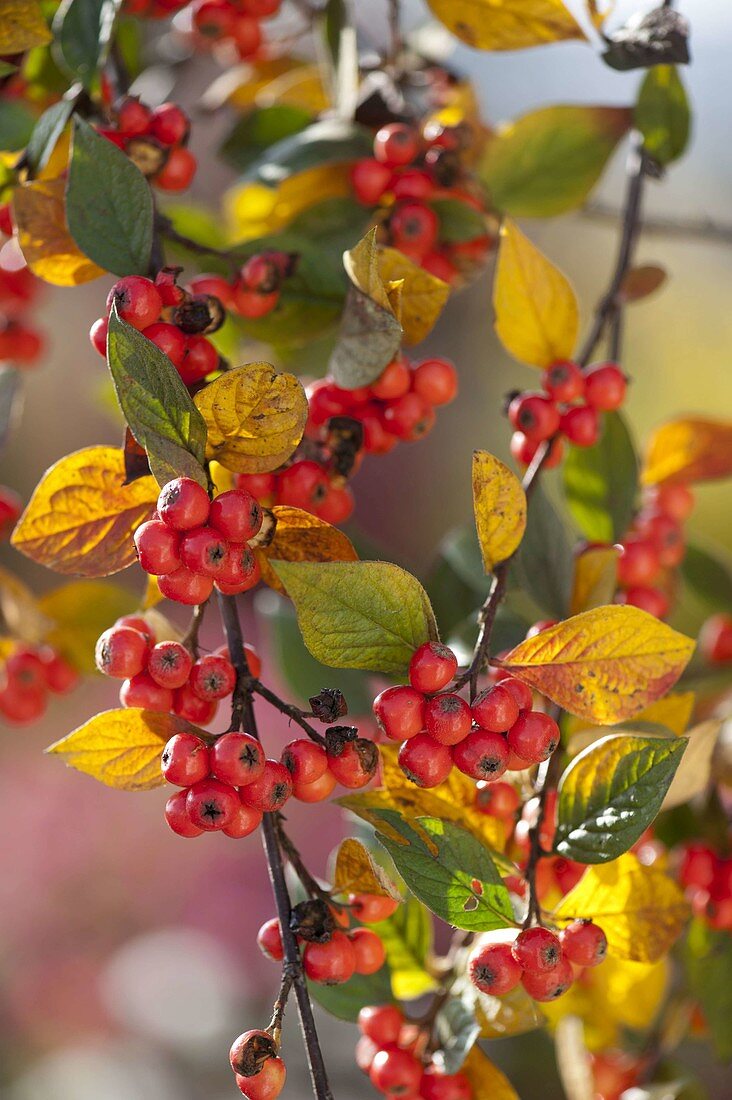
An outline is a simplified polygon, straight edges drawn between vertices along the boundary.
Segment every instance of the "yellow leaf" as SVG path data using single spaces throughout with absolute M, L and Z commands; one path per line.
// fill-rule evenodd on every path
M 381 276 L 379 250 L 376 243 L 376 230 L 372 229 L 351 249 L 344 253 L 344 267 L 349 278 L 356 287 L 385 310 L 394 313 L 386 285 L 387 280 Z
M 678 735 L 684 734 L 688 728 L 695 705 L 695 695 L 693 691 L 671 693 L 649 705 L 635 717 L 637 721 L 654 723 L 664 726 Z
M 85 672 L 95 671 L 94 649 L 98 636 L 118 618 L 133 611 L 135 606 L 134 596 L 118 585 L 111 582 L 84 580 L 69 582 L 41 597 L 39 604 L 42 611 L 54 624 L 46 640 L 65 656 L 74 666 Z
M 473 506 L 476 526 L 485 573 L 491 573 L 496 565 L 511 557 L 518 547 L 524 534 L 526 526 L 526 499 L 524 491 L 516 475 L 492 455 L 484 451 L 473 451 L 472 467 Z
M 273 58 L 259 59 L 229 67 L 207 88 L 202 97 L 202 104 L 206 110 L 215 110 L 227 104 L 245 111 L 251 108 L 257 101 L 258 96 L 278 78 L 284 74 L 304 67 L 304 63 L 287 56 Z
M 364 893 L 401 900 L 401 896 L 380 867 L 376 864 L 363 844 L 354 838 L 348 838 L 342 842 L 338 850 L 333 882 L 336 893 L 342 895 L 350 893 Z
M 396 249 L 385 247 L 378 252 L 378 267 L 382 280 L 386 283 L 401 282 L 399 318 L 402 326 L 404 343 L 411 345 L 418 344 L 427 337 L 444 307 L 450 294 L 449 285 L 414 263 L 401 252 Z
M 141 606 L 145 610 L 153 608 L 165 598 L 160 590 L 157 576 L 147 575 L 146 579 L 145 590 Z
M 160 490 L 154 479 L 148 475 L 125 486 L 124 456 L 121 449 L 96 445 L 76 452 L 63 458 L 46 472 L 33 494 L 13 533 L 12 545 L 38 563 L 61 573 L 93 577 L 105 576 L 119 571 L 137 560 L 132 536 L 137 526 L 151 516 Z
M 710 719 L 696 726 L 687 733 L 688 742 L 685 752 L 675 776 L 661 806 L 661 810 L 668 810 L 689 801 L 704 791 L 710 781 L 713 753 L 723 722 L 718 719 Z
M 294 375 L 277 372 L 269 363 L 255 362 L 224 373 L 197 393 L 194 400 L 206 423 L 208 431 L 206 457 L 217 461 L 228 469 L 243 473 L 259 473 L 274 470 L 290 457 L 300 442 L 307 417 L 307 399 L 301 383 Z
M 285 504 L 272 509 L 277 521 L 274 538 L 270 544 L 257 551 L 264 582 L 277 591 L 285 592 L 284 586 L 269 564 L 269 559 L 291 561 L 358 561 L 358 555 L 350 540 L 343 532 L 308 512 Z
M 38 180 L 23 184 L 15 190 L 13 200 L 14 217 L 18 228 L 18 242 L 29 267 L 39 278 L 58 286 L 76 286 L 104 275 L 105 271 L 92 262 L 81 252 L 68 231 L 65 213 L 65 181 L 61 179 L 49 180 Z
M 34 47 L 46 45 L 52 40 L 52 34 L 46 23 L 38 0 L 0 0 L 0 54 L 7 55 L 22 53 Z
M 597 724 L 609 725 L 634 717 L 673 686 L 688 662 L 694 649 L 693 641 L 647 613 L 630 606 L 610 605 L 587 611 L 561 622 L 522 642 L 497 663 L 571 713 Z
M 689 907 L 678 884 L 663 871 L 653 866 L 645 866 L 630 852 L 611 862 L 589 867 L 580 881 L 562 900 L 553 915 L 560 923 L 583 917 L 595 920 L 607 936 L 609 953 L 614 957 L 639 962 L 652 963 L 666 955 L 681 932 L 689 916 Z
M 576 343 L 579 323 L 577 300 L 571 285 L 562 273 L 532 244 L 511 219 L 506 219 L 501 230 L 501 240 L 494 283 L 495 328 L 500 339 L 508 351 L 519 360 L 533 366 L 545 368 L 557 360 L 571 357 Z
M 472 1100 L 519 1100 L 518 1095 L 507 1078 L 479 1047 L 474 1046 L 468 1055 L 462 1068 L 462 1072 L 466 1075 L 472 1086 Z
M 664 424 L 653 433 L 647 445 L 641 480 L 646 486 L 664 482 L 695 482 L 713 480 L 728 477 L 732 472 L 732 421 L 720 421 L 700 417 L 675 420 Z
M 175 734 L 186 732 L 201 735 L 202 731 L 190 723 L 172 714 L 153 712 L 132 707 L 99 713 L 66 737 L 49 746 L 45 752 L 62 756 L 67 765 L 85 773 L 113 788 L 130 791 L 149 790 L 164 784 L 161 768 L 161 754 L 166 741 Z
M 259 183 L 236 184 L 226 192 L 224 202 L 227 220 L 233 238 L 238 241 L 248 240 L 276 232 L 286 227 L 296 216 L 315 204 L 339 197 L 349 197 L 352 193 L 349 165 L 330 164 L 306 169 L 285 179 L 274 189 Z
M 30 643 L 37 643 L 45 639 L 52 624 L 32 592 L 19 578 L 7 570 L 0 568 L 0 614 L 4 629 L 9 631 L 14 638 Z
M 330 107 L 330 98 L 323 82 L 323 68 L 315 63 L 297 66 L 277 76 L 258 90 L 256 96 L 256 104 L 260 107 L 288 105 L 312 111 L 314 117 Z
M 585 39 L 585 34 L 561 0 L 426 0 L 434 15 L 444 23 L 452 33 L 472 47 L 487 50 L 516 50 L 571 39 Z
M 620 550 L 614 546 L 592 547 L 575 557 L 573 584 L 570 609 L 572 616 L 611 602 L 617 586 L 617 564 Z

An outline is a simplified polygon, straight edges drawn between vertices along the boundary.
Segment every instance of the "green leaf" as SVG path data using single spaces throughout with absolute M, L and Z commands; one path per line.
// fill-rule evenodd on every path
M 140 172 L 123 152 L 95 131 L 86 121 L 75 116 L 73 147 L 66 192 L 66 212 L 69 231 L 79 247 L 89 259 L 116 275 L 147 274 L 152 250 L 154 207 L 150 187 Z
M 27 146 L 26 155 L 31 174 L 35 175 L 46 165 L 74 110 L 77 97 L 73 96 L 61 100 L 50 107 L 41 115 L 34 127 Z
M 468 1054 L 480 1035 L 481 1028 L 476 1018 L 475 1007 L 472 997 L 468 994 L 466 998 L 450 997 L 440 1010 L 435 1021 L 435 1030 L 443 1057 L 445 1072 L 449 1074 L 457 1073 L 461 1068 Z
M 11 63 L 4 60 L 0 60 L 0 78 L 3 78 L 17 72 L 17 65 Z
M 657 738 L 617 734 L 605 737 L 590 746 L 573 759 L 560 779 L 557 828 L 554 847 L 559 854 L 581 863 L 592 864 L 610 861 L 628 851 L 654 819 L 673 778 L 687 744 L 687 739 L 679 737 Z
M 474 932 L 491 930 L 514 925 L 514 917 L 508 892 L 487 849 L 475 836 L 458 824 L 431 817 L 419 817 L 411 824 L 398 811 L 387 809 L 372 809 L 372 816 L 382 822 L 383 831 L 377 831 L 376 837 L 391 857 L 398 871 L 413 894 L 437 916 L 455 927 Z
M 562 105 L 540 108 L 517 119 L 489 140 L 479 168 L 479 176 L 490 192 L 494 204 L 503 211 L 517 217 L 552 216 L 580 206 L 593 189 L 619 140 L 628 130 L 632 116 L 628 109 L 615 107 Z
M 349 286 L 337 341 L 329 361 L 329 372 L 338 386 L 347 389 L 357 389 L 376 380 L 399 351 L 403 334 L 401 326 L 395 315 L 355 286 Z
M 147 452 L 151 470 L 161 486 L 179 476 L 191 477 L 207 488 L 207 480 L 203 467 L 207 431 L 205 423 L 176 370 L 166 355 L 134 328 L 120 319 L 114 305 L 109 319 L 108 342 L 108 365 L 113 378 L 120 407 L 135 438 Z
M 356 975 L 346 983 L 330 986 L 308 982 L 310 997 L 322 1008 L 336 1018 L 351 1022 L 355 1022 L 361 1009 L 366 1005 L 391 1003 L 393 999 L 391 991 L 388 966 L 386 965 L 372 975 Z
M 0 150 L 11 152 L 16 152 L 26 147 L 31 135 L 36 117 L 22 101 L 5 99 L 0 101 Z
M 590 448 L 570 447 L 563 469 L 564 492 L 569 511 L 583 534 L 592 541 L 613 543 L 625 534 L 632 518 L 637 494 L 639 465 L 635 447 L 624 418 L 618 412 L 604 413 L 601 439 Z
M 364 234 L 369 222 L 368 212 L 352 197 L 342 196 L 309 206 L 296 216 L 288 227 L 288 232 L 317 243 L 321 258 L 325 251 L 328 261 L 338 272 L 345 292 L 346 279 L 343 267 L 343 252 L 352 247 L 354 240 L 359 240 Z
M 260 157 L 263 151 L 303 130 L 312 121 L 312 112 L 289 104 L 273 104 L 275 105 L 255 109 L 238 120 L 221 146 L 220 153 L 223 159 L 239 172 L 244 172 Z
M 441 242 L 450 243 L 462 243 L 484 236 L 487 231 L 485 217 L 481 213 L 468 203 L 453 199 L 439 199 L 429 203 L 438 216 L 440 224 L 439 238 Z
M 526 531 L 520 547 L 511 565 L 511 577 L 515 585 L 529 594 L 540 609 L 552 618 L 563 619 L 568 612 L 573 582 L 573 563 L 572 542 L 562 519 L 539 483 L 532 490 L 530 506 L 528 510 Z
M 429 600 L 419 581 L 403 569 L 386 562 L 334 562 L 326 563 L 271 561 L 272 565 L 294 603 L 303 640 L 310 653 L 324 664 L 334 668 L 357 668 L 396 674 L 403 674 L 415 649 L 425 641 L 437 639 L 437 630 Z
M 414 999 L 434 989 L 437 983 L 425 968 L 425 963 L 432 949 L 433 939 L 432 921 L 428 911 L 415 897 L 408 896 L 391 917 L 372 926 L 384 944 L 391 976 L 391 984 L 394 997 L 398 1000 Z
M 726 1061 L 732 1058 L 732 938 L 728 931 L 711 929 L 703 920 L 695 919 L 691 924 L 685 947 L 685 964 L 691 990 L 700 1002 L 704 1018 L 709 1028 L 716 1053 L 720 1060 Z
M 79 79 L 88 87 L 93 83 L 106 58 L 117 14 L 121 6 L 121 0 L 63 0 L 54 18 L 55 52 L 60 65 L 75 79 Z
M 694 544 L 689 544 L 686 549 L 686 553 L 681 565 L 681 572 L 684 580 L 694 593 L 717 609 L 732 611 L 732 565 L 717 554 Z
M 327 0 L 324 10 L 324 25 L 323 29 L 326 44 L 334 65 L 337 67 L 340 53 L 341 33 L 348 23 L 348 13 L 346 0 Z
M 643 136 L 645 149 L 656 162 L 664 166 L 681 157 L 685 151 L 689 140 L 691 125 L 691 113 L 684 86 L 675 67 L 671 65 L 657 65 L 648 71 L 642 83 L 635 111 L 635 123 Z
M 279 142 L 269 148 L 249 166 L 240 179 L 240 183 L 256 182 L 274 189 L 287 178 L 308 168 L 352 161 L 373 153 L 373 135 L 367 128 L 345 120 L 332 118 L 317 122 L 298 133 Z

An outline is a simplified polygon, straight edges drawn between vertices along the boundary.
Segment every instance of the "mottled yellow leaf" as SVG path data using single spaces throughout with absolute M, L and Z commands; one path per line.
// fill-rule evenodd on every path
M 18 231 L 18 241 L 29 268 L 41 279 L 57 286 L 76 286 L 103 276 L 105 271 L 92 262 L 81 252 L 68 231 L 65 213 L 65 181 L 61 179 L 49 180 L 37 180 L 23 184 L 14 191 L 13 212 Z
M 41 597 L 39 604 L 42 611 L 53 623 L 46 640 L 79 670 L 92 673 L 95 669 L 94 650 L 98 636 L 120 616 L 133 613 L 136 601 L 130 592 L 115 583 L 94 580 L 70 581 Z
M 0 54 L 11 55 L 24 52 L 36 46 L 42 46 L 52 41 L 52 35 L 44 17 L 38 0 L 0 0 Z
M 601 725 L 609 725 L 634 717 L 673 686 L 688 662 L 694 649 L 693 641 L 647 613 L 630 606 L 610 605 L 587 611 L 561 622 L 522 642 L 497 663 L 574 715 Z
M 474 451 L 472 463 L 472 482 L 474 515 L 485 573 L 491 573 L 496 565 L 511 557 L 519 545 L 526 528 L 526 499 L 524 491 L 516 475 L 492 455 L 484 451 Z
M 208 431 L 206 457 L 217 461 L 228 469 L 245 473 L 268 472 L 280 466 L 293 453 L 301 439 L 307 417 L 307 399 L 301 383 L 294 375 L 278 372 L 268 363 L 254 362 L 225 373 L 197 393 L 194 400 L 206 423 Z
M 725 478 L 732 474 L 732 421 L 721 421 L 697 417 L 679 419 L 665 423 L 653 433 L 647 445 L 641 477 L 643 484 L 649 485 L 665 482 L 680 482 L 691 483 Z
M 688 743 L 679 767 L 661 806 L 661 810 L 669 810 L 690 800 L 703 792 L 709 784 L 711 773 L 713 752 L 722 726 L 721 719 L 710 719 L 697 725 L 687 733 Z
M 620 550 L 614 546 L 592 547 L 575 557 L 573 585 L 570 607 L 571 614 L 575 615 L 611 602 L 617 586 L 617 564 Z
M 152 477 L 146 475 L 125 486 L 124 456 L 121 449 L 95 445 L 65 456 L 44 474 L 13 533 L 12 542 L 17 549 L 35 561 L 60 573 L 94 577 L 106 576 L 119 571 L 137 560 L 132 536 L 136 527 L 152 515 L 160 489 Z
M 340 844 L 337 854 L 333 882 L 337 894 L 364 893 L 401 900 L 400 894 L 389 880 L 385 873 L 375 862 L 364 845 L 354 838 L 348 838 Z
M 518 1095 L 508 1079 L 478 1046 L 474 1046 L 468 1055 L 462 1068 L 462 1072 L 468 1077 L 472 1087 L 472 1100 L 519 1100 Z
M 409 345 L 418 344 L 428 336 L 447 301 L 450 293 L 449 285 L 413 262 L 397 249 L 385 247 L 378 251 L 378 270 L 384 283 L 401 283 L 398 315 L 402 326 L 404 342 Z
M 62 756 L 67 765 L 85 773 L 113 788 L 130 791 L 147 790 L 163 785 L 164 781 L 161 771 L 161 754 L 166 741 L 175 734 L 186 732 L 201 735 L 199 728 L 174 715 L 143 710 L 135 707 L 102 712 L 64 738 L 49 746 L 46 752 Z
M 291 506 L 281 505 L 272 509 L 277 521 L 274 537 L 270 544 L 257 550 L 263 581 L 271 587 L 284 593 L 286 589 L 269 563 L 270 559 L 289 561 L 358 561 L 358 555 L 350 540 L 343 532 L 308 512 Z
M 387 280 L 380 274 L 379 251 L 376 241 L 376 230 L 372 229 L 351 249 L 344 253 L 344 267 L 349 278 L 356 287 L 384 309 L 393 313 L 386 285 Z
M 507 350 L 518 360 L 543 369 L 557 360 L 571 357 L 576 344 L 579 320 L 576 296 L 566 277 L 532 244 L 511 219 L 506 218 L 502 229 L 493 295 L 496 332 Z
M 580 881 L 562 900 L 553 914 L 559 922 L 567 922 L 577 918 L 591 918 L 602 927 L 607 937 L 609 953 L 614 957 L 651 964 L 666 955 L 681 932 L 689 916 L 689 908 L 682 891 L 675 881 L 662 870 L 641 864 L 635 855 L 626 853 L 610 863 L 589 867 Z
M 45 615 L 39 602 L 26 584 L 8 570 L 0 567 L 0 615 L 4 629 L 9 631 L 15 639 L 31 643 L 37 643 L 44 640 L 52 625 L 51 620 Z
M 472 47 L 487 50 L 516 50 L 571 39 L 585 39 L 584 33 L 562 0 L 427 0 L 430 9 L 457 37 Z

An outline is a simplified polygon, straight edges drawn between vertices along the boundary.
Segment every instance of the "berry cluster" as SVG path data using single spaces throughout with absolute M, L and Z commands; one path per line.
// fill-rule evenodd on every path
M 259 563 L 248 544 L 258 533 L 262 525 L 262 510 L 256 499 L 246 489 L 235 489 L 224 492 L 211 501 L 206 491 L 193 479 L 177 478 L 165 485 L 159 495 L 155 517 L 137 527 L 134 538 L 140 564 L 147 573 L 157 576 L 160 591 L 168 598 L 187 605 L 201 604 L 210 596 L 214 586 L 223 594 L 234 595 L 254 587 L 260 579 Z
M 358 1018 L 358 1025 L 361 1035 L 356 1050 L 356 1062 L 377 1090 L 390 1099 L 398 1097 L 404 1100 L 472 1100 L 473 1093 L 470 1081 L 464 1073 L 449 1074 L 427 1054 L 424 1058 L 418 1056 L 417 1049 L 424 1046 L 421 1028 L 406 1019 L 400 1009 L 393 1004 L 367 1006 L 361 1009 Z
M 711 846 L 702 842 L 695 842 L 687 845 L 683 853 L 679 871 L 680 882 L 685 888 L 695 915 L 704 920 L 714 929 L 732 931 L 732 858 L 720 856 Z
M 563 439 L 578 447 L 592 447 L 601 437 L 601 413 L 618 409 L 623 403 L 627 387 L 627 379 L 618 365 L 611 362 L 595 364 L 583 371 L 575 362 L 562 360 L 552 364 L 542 375 L 542 392 L 516 392 L 507 397 L 507 414 L 514 431 L 510 446 L 512 457 L 522 465 L 529 465 L 543 441 L 554 440 L 544 465 L 551 468 L 561 461 Z
M 431 641 L 422 645 L 414 652 L 409 669 L 409 685 L 388 688 L 375 699 L 373 709 L 380 727 L 388 739 L 402 742 L 398 759 L 405 774 L 420 787 L 433 787 L 445 781 L 454 766 L 473 779 L 491 783 L 508 770 L 523 770 L 548 758 L 560 741 L 559 727 L 550 716 L 532 709 L 533 699 L 530 687 L 507 675 L 480 693 L 470 706 L 457 692 L 444 691 L 457 673 L 457 659 L 449 647 Z
M 229 1056 L 230 1064 L 235 1076 L 237 1086 L 243 1095 L 251 1100 L 276 1100 L 284 1087 L 286 1078 L 286 1068 L 284 1062 L 277 1052 L 278 1048 L 270 1032 L 261 1030 L 249 1030 L 238 1037 L 232 1045 Z
M 267 250 L 250 256 L 241 267 L 236 278 L 230 282 L 219 275 L 205 273 L 194 277 L 187 286 L 190 294 L 214 296 L 231 312 L 248 319 L 258 319 L 272 312 L 278 304 L 283 281 L 294 273 L 297 261 L 297 254 L 276 250 Z
M 35 721 L 43 715 L 47 707 L 49 694 L 66 694 L 75 688 L 79 680 L 79 672 L 50 645 L 35 645 L 18 643 L 3 663 L 0 673 L 0 716 L 14 724 L 23 724 Z
M 259 50 L 264 40 L 261 22 L 276 15 L 281 7 L 281 0 L 195 0 L 191 9 L 192 23 L 197 44 L 202 47 L 209 47 L 214 43 L 222 42 L 232 44 L 239 58 L 243 60 L 253 57 Z
M 43 354 L 44 342 L 38 331 L 28 323 L 26 313 L 36 302 L 41 282 L 35 277 L 17 252 L 13 251 L 8 257 L 0 253 L 0 362 L 24 369 L 34 366 Z M 9 204 L 5 204 L 0 207 L 0 236 L 12 237 L 13 227 Z
M 160 190 L 178 192 L 188 189 L 198 167 L 196 159 L 187 147 L 190 130 L 190 120 L 184 111 L 175 103 L 165 103 L 152 110 L 134 96 L 126 96 L 115 105 L 112 111 L 113 126 L 99 130 L 101 134 L 126 153 L 143 175 Z
M 484 198 L 471 181 L 462 163 L 461 156 L 471 132 L 461 127 L 446 127 L 434 121 L 428 121 L 422 132 L 408 124 L 396 122 L 385 125 L 375 134 L 373 157 L 359 160 L 352 169 L 352 185 L 357 200 L 368 207 L 384 207 L 381 235 L 382 242 L 391 245 L 428 271 L 449 284 L 457 283 L 465 267 L 473 268 L 483 263 L 495 242 L 485 223 L 472 239 L 457 243 L 441 240 L 440 215 L 433 204 L 445 198 L 462 204 L 477 214 L 477 223 L 486 213 Z
M 250 492 L 265 506 L 284 505 L 301 508 L 332 524 L 344 523 L 351 515 L 355 505 L 352 491 L 344 482 L 343 477 L 331 471 L 326 456 L 321 453 L 318 459 L 298 459 L 281 469 L 272 473 L 247 475 L 237 475 L 237 486 Z
M 520 983 L 533 999 L 540 1002 L 552 1001 L 563 995 L 571 986 L 575 978 L 575 968 L 594 967 L 603 961 L 607 952 L 607 941 L 603 930 L 590 920 L 579 919 L 574 921 L 557 934 L 542 926 L 527 927 L 511 940 L 496 938 L 496 933 L 478 942 L 471 953 L 468 966 L 470 979 L 480 992 L 494 996 L 508 993 Z

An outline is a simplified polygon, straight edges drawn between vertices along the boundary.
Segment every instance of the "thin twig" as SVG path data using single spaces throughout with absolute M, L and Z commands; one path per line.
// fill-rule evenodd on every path
M 288 717 L 302 728 L 312 740 L 324 746 L 326 742 L 324 737 L 308 722 L 305 712 L 293 704 L 288 703 L 280 698 L 260 681 L 255 679 L 250 686 L 250 690 L 264 699 L 280 712 Z
M 309 896 L 319 899 L 336 908 L 342 908 L 339 904 L 333 901 L 330 893 L 321 886 L 308 870 L 303 861 L 299 851 L 285 830 L 282 816 L 278 814 L 275 824 L 278 840 L 285 856 Z
M 182 644 L 190 651 L 196 660 L 199 655 L 199 634 L 205 613 L 208 601 L 204 602 L 195 606 L 188 630 L 182 640 Z
M 401 0 L 388 0 L 389 46 L 384 60 L 387 66 L 394 66 L 404 49 L 404 43 L 401 26 Z
M 170 242 L 179 246 L 196 255 L 216 257 L 226 262 L 234 273 L 238 272 L 241 260 L 231 251 L 219 249 L 203 244 L 179 232 L 175 229 L 171 220 L 160 212 L 156 212 L 156 228 L 161 236 Z

